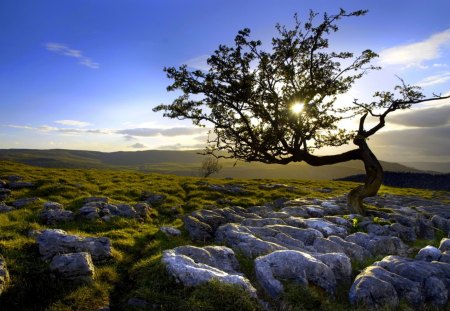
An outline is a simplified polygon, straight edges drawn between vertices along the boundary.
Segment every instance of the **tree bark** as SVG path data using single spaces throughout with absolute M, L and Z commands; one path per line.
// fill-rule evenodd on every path
M 360 155 L 365 167 L 366 173 L 366 177 L 364 185 L 361 185 L 350 191 L 347 198 L 347 206 L 352 212 L 364 215 L 365 211 L 363 204 L 363 199 L 367 197 L 375 196 L 377 193 L 382 183 L 383 175 L 383 170 L 381 165 L 376 157 L 372 152 L 366 142 L 364 137 L 358 136 L 352 142 L 359 147 Z

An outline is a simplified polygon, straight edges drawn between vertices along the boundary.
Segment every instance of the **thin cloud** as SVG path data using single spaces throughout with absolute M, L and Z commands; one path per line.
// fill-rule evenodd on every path
M 79 64 L 92 69 L 98 69 L 100 66 L 100 64 L 83 55 L 82 51 L 70 48 L 70 47 L 64 44 L 52 42 L 48 42 L 50 43 L 45 43 L 44 46 L 48 51 L 61 55 L 78 59 Z
M 379 53 L 380 57 L 380 63 L 384 65 L 400 65 L 408 67 L 420 67 L 425 68 L 424 62 L 437 59 L 441 56 L 444 49 L 450 45 L 450 29 L 437 33 L 422 41 L 410 44 L 396 46 L 383 50 Z
M 178 127 L 173 128 L 164 129 L 156 128 L 138 128 L 119 130 L 115 133 L 122 134 L 131 136 L 144 137 L 148 137 L 165 136 L 169 137 L 180 136 L 185 136 L 196 135 L 204 133 L 208 130 L 204 128 L 196 128 Z
M 87 122 L 75 120 L 57 120 L 59 121 L 55 121 L 55 123 L 68 126 L 81 127 L 85 127 L 93 124 Z
M 141 143 L 136 143 L 128 147 L 135 149 L 142 149 L 147 147 L 147 146 Z
M 65 134 L 87 134 L 85 133 L 94 134 L 102 134 L 102 135 L 114 133 L 113 131 L 106 129 L 92 129 L 70 128 L 62 128 L 45 125 L 44 125 L 37 127 L 26 126 L 9 124 L 7 127 L 14 128 L 23 129 L 41 132 L 53 132 Z
M 417 83 L 418 86 L 422 87 L 426 87 L 435 85 L 445 83 L 450 80 L 450 71 L 444 73 L 427 77 Z
M 207 65 L 207 60 L 209 57 L 209 55 L 202 55 L 188 60 L 184 62 L 187 66 L 194 69 L 198 69 L 204 71 L 208 71 L 210 68 L 208 64 Z
M 130 135 L 127 135 L 123 136 L 124 140 L 127 141 L 131 141 L 136 140 L 136 138 Z
M 156 149 L 161 150 L 191 150 L 204 149 L 206 146 L 206 144 L 197 144 L 187 145 L 183 145 L 179 143 L 174 144 L 170 145 L 165 145 L 157 147 Z
M 400 114 L 394 115 L 389 119 L 390 122 L 411 127 L 436 127 L 447 126 L 450 122 L 450 105 L 438 107 L 418 109 Z

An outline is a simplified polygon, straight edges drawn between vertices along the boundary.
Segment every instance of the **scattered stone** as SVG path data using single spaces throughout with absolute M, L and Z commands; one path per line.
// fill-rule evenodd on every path
M 217 268 L 201 262 L 197 262 L 193 259 L 185 255 L 177 253 L 176 249 L 172 250 L 167 250 L 163 252 L 162 261 L 166 266 L 169 273 L 185 286 L 196 286 L 210 281 L 214 279 L 224 283 L 239 285 L 248 292 L 251 296 L 256 297 L 256 291 L 249 281 L 249 280 L 241 275 L 226 272 Z M 227 251 L 231 254 L 232 250 Z M 199 260 L 198 256 L 196 259 Z
M 40 198 L 34 197 L 32 198 L 22 198 L 15 201 L 11 204 L 16 208 L 22 208 L 26 206 L 34 203 L 40 200 L 38 199 Z
M 87 252 L 79 252 L 77 253 L 70 253 L 58 255 L 54 256 L 50 264 L 50 270 L 58 277 L 65 279 L 77 281 L 86 281 L 88 282 L 93 280 L 95 273 L 95 269 L 92 260 L 91 255 Z
M 255 260 L 255 271 L 258 282 L 265 291 L 274 298 L 283 293 L 284 289 L 281 281 L 286 280 L 290 280 L 305 286 L 311 283 L 323 289 L 330 294 L 334 294 L 336 287 L 336 280 L 331 268 L 319 260 L 304 252 L 290 250 L 274 251 L 267 255 L 259 257 Z
M 19 181 L 23 179 L 23 177 L 18 175 L 9 175 L 7 176 L 2 176 L 2 179 L 7 179 L 9 183 L 10 182 L 14 182 Z
M 99 212 L 99 208 L 98 208 L 95 206 L 90 206 L 86 205 L 82 207 L 81 207 L 78 212 L 80 216 L 87 219 L 92 220 L 96 219 L 100 217 Z
M 152 193 L 153 192 L 144 191 L 141 195 L 141 200 L 151 205 L 159 205 L 163 203 L 166 198 L 166 196 L 165 195 Z
M 356 277 L 355 281 L 350 290 L 349 295 L 351 304 L 362 303 L 369 307 L 384 307 L 385 303 L 395 308 L 398 304 L 399 299 L 403 299 L 415 306 L 419 306 L 424 302 L 424 297 L 420 289 L 420 283 L 412 281 L 399 275 L 390 272 L 378 266 L 370 266 L 365 269 Z
M 227 245 L 233 249 L 241 251 L 245 256 L 250 258 L 270 253 L 276 250 L 286 250 L 287 248 L 272 242 L 265 241 L 261 239 L 256 237 L 247 227 L 241 226 L 237 224 L 233 224 L 229 223 L 218 228 L 216 235 L 216 242 L 223 243 Z
M 333 235 L 337 236 L 344 237 L 348 235 L 348 230 L 345 228 L 332 223 L 323 219 L 317 218 L 311 218 L 309 219 L 304 219 L 303 222 L 304 223 L 306 227 L 315 229 L 319 231 L 326 237 Z
M 450 252 L 450 239 L 448 238 L 443 238 L 440 243 L 439 248 L 440 251 L 443 252 Z
M 378 309 L 379 308 L 388 306 L 394 308 L 398 306 L 399 301 L 397 293 L 393 285 L 374 276 L 361 274 L 358 275 L 349 292 L 349 299 L 351 304 L 356 304 L 364 306 L 362 307 L 374 308 Z
M 2 201 L 6 200 L 10 197 L 11 193 L 11 190 L 3 188 L 0 188 L 0 201 Z
M 445 305 L 448 301 L 448 292 L 450 273 L 450 264 L 435 261 L 431 262 L 421 260 L 417 260 L 396 256 L 387 256 L 381 261 L 375 263 L 374 265 L 381 267 L 391 272 L 418 283 L 421 287 L 418 289 L 425 295 L 424 299 L 425 303 L 430 303 L 437 306 Z
M 26 188 L 31 188 L 35 187 L 35 184 L 31 182 L 17 181 L 13 181 L 15 182 L 10 182 L 8 185 L 9 188 L 15 190 Z
M 416 240 L 417 236 L 414 228 L 412 227 L 408 227 L 404 225 L 397 223 L 393 223 L 395 224 L 391 224 L 388 228 L 393 233 L 390 235 L 395 235 L 402 239 L 403 241 L 408 242 L 412 242 Z
M 10 281 L 9 274 L 6 264 L 5 260 L 0 254 L 0 295 L 2 294 L 9 282 Z
M 367 249 L 373 256 L 380 255 L 388 255 L 393 254 L 403 256 L 407 256 L 410 251 L 406 245 L 397 237 L 387 236 L 380 236 L 365 234 L 367 233 L 357 232 L 346 237 L 345 240 L 359 245 L 360 246 Z
M 4 181 L 0 179 L 0 189 L 6 188 L 7 187 L 7 183 Z
M 149 204 L 144 202 L 140 202 L 140 203 L 135 204 L 134 208 L 137 214 L 140 218 L 145 219 L 150 216 L 153 211 L 149 205 Z
M 38 235 L 37 240 L 39 251 L 44 260 L 51 260 L 55 255 L 62 254 L 84 252 L 89 252 L 95 262 L 100 262 L 112 258 L 112 250 L 110 240 L 105 237 L 96 238 L 92 237 L 82 237 L 75 235 L 68 235 L 65 231 L 58 229 L 46 229 Z
M 63 210 L 64 208 L 65 207 L 61 204 L 57 202 L 47 201 L 49 202 L 45 202 L 43 206 L 44 208 L 44 210 Z
M 441 251 L 437 248 L 433 246 L 426 246 L 419 251 L 415 258 L 417 260 L 422 260 L 431 262 L 432 261 L 439 261 L 439 260 L 441 256 Z
M 0 202 L 0 213 L 10 212 L 10 211 L 14 210 L 14 208 L 5 204 L 6 203 Z
M 316 254 L 310 254 L 315 258 L 319 260 L 329 267 L 330 267 L 334 274 L 336 281 L 346 283 L 350 281 L 352 272 L 352 268 L 350 258 L 342 252 L 334 252 L 336 253 Z
M 212 184 L 208 186 L 208 189 L 224 193 L 235 195 L 246 194 L 247 192 L 244 188 L 243 186 L 239 185 L 232 184 L 218 185 Z
M 296 187 L 287 185 L 285 184 L 261 184 L 263 185 L 259 185 L 259 189 L 266 190 L 280 189 L 284 189 L 291 190 L 291 191 L 296 190 Z
M 190 215 L 184 217 L 184 223 L 185 227 L 189 234 L 190 238 L 194 241 L 203 241 L 212 240 L 214 236 L 214 233 L 212 227 L 208 224 L 207 224 L 192 216 L 188 216 Z
M 168 226 L 162 226 L 158 229 L 162 232 L 168 237 L 178 236 L 181 235 L 181 231 L 178 229 L 174 227 Z
M 438 215 L 434 215 L 431 219 L 433 226 L 443 231 L 444 232 L 449 232 L 450 230 L 450 220 L 442 217 Z
M 41 221 L 46 224 L 56 224 L 62 222 L 72 221 L 74 219 L 74 215 L 72 211 L 69 211 L 61 209 L 49 209 L 47 210 L 43 210 L 40 215 Z
M 105 197 L 88 197 L 84 199 L 84 202 L 85 204 L 93 202 L 98 202 L 107 203 L 109 202 L 109 198 Z

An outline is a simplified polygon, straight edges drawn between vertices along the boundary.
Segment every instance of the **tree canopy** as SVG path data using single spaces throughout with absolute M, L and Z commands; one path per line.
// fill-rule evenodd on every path
M 284 164 L 304 161 L 308 164 L 318 166 L 359 159 L 364 162 L 369 179 L 359 193 L 356 205 L 361 205 L 362 197 L 376 194 L 381 182 L 382 170 L 376 158 L 367 146 L 366 139 L 373 135 L 383 127 L 388 114 L 397 110 L 406 109 L 417 103 L 442 98 L 438 96 L 426 99 L 418 87 L 408 85 L 402 81 L 391 91 L 380 91 L 375 93 L 371 102 L 354 101 L 343 105 L 337 102 L 338 96 L 347 93 L 357 81 L 369 72 L 381 68 L 370 64 L 378 55 L 369 48 L 356 55 L 347 51 L 332 52 L 329 42 L 329 36 L 338 31 L 338 23 L 341 19 L 364 15 L 367 11 L 361 10 L 348 13 L 342 9 L 336 15 L 324 14 L 318 22 L 318 14 L 311 11 L 305 22 L 294 16 L 293 28 L 277 25 L 278 36 L 272 39 L 271 49 L 263 49 L 262 41 L 250 39 L 250 29 L 239 30 L 232 46 L 221 45 L 208 59 L 209 71 L 191 70 L 185 65 L 178 68 L 170 67 L 164 69 L 172 83 L 167 89 L 171 91 L 181 91 L 181 95 L 170 104 L 157 106 L 153 111 L 164 111 L 164 116 L 171 118 L 190 119 L 195 125 L 212 127 L 212 134 L 208 140 L 209 146 L 205 152 L 213 154 L 217 151 L 226 151 L 226 156 L 242 160 Z M 340 154 L 325 156 L 313 155 L 315 150 L 328 146 L 337 147 L 353 142 L 358 148 Z M 353 129 L 339 127 L 341 119 L 360 116 L 359 127 Z M 375 126 L 365 130 L 365 121 L 368 114 L 378 120 Z

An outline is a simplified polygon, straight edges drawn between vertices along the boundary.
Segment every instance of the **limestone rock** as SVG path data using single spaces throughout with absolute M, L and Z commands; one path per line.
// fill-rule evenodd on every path
M 22 208 L 26 206 L 34 203 L 40 200 L 39 199 L 39 198 L 34 197 L 32 198 L 22 198 L 15 201 L 11 204 L 16 208 Z
M 152 192 L 144 191 L 141 195 L 141 199 L 147 203 L 151 205 L 159 205 L 163 203 L 166 198 L 166 196 L 161 194 L 157 194 Z
M 274 251 L 267 255 L 259 257 L 255 260 L 255 271 L 258 282 L 266 291 L 271 297 L 276 297 L 283 293 L 284 289 L 281 281 L 286 280 L 294 281 L 302 285 L 307 285 L 310 283 L 320 287 L 331 294 L 335 292 L 336 284 L 336 280 L 331 268 L 319 260 L 304 252 L 290 250 Z
M 11 194 L 11 190 L 3 188 L 0 188 L 0 201 L 3 201 L 9 198 Z
M 182 250 L 167 250 L 163 252 L 162 261 L 166 266 L 169 273 L 185 286 L 196 286 L 210 281 L 214 279 L 225 283 L 239 285 L 248 292 L 251 296 L 256 297 L 256 291 L 248 280 L 241 275 L 226 272 L 217 268 L 201 262 L 197 262 L 188 256 L 181 254 Z M 198 261 L 203 256 L 200 254 L 194 255 Z
M 82 237 L 75 235 L 68 235 L 65 231 L 58 229 L 46 229 L 38 235 L 37 240 L 39 251 L 44 260 L 51 260 L 55 255 L 62 254 L 82 252 L 88 252 L 94 261 L 98 262 L 112 258 L 112 251 L 110 241 L 108 238 L 104 237 L 97 238 L 91 237 Z
M 173 252 L 177 255 L 183 255 L 188 257 L 192 259 L 197 263 L 202 263 L 221 270 L 231 274 L 242 274 L 238 272 L 239 268 L 239 264 L 232 249 L 222 246 L 207 246 L 202 248 L 193 246 L 181 246 L 173 249 Z
M 84 199 L 84 202 L 85 204 L 93 202 L 98 202 L 107 203 L 109 202 L 109 198 L 105 197 L 88 197 Z
M 219 227 L 216 233 L 216 242 L 225 244 L 232 248 L 232 249 L 241 251 L 245 256 L 250 257 L 254 257 L 272 252 L 276 250 L 283 250 L 287 249 L 287 248 L 271 242 L 265 241 L 261 239 L 256 237 L 249 229 L 243 226 L 236 224 L 226 224 L 220 227 Z
M 374 276 L 368 275 L 360 275 L 355 280 L 349 292 L 349 299 L 352 304 L 361 305 L 370 309 L 388 306 L 394 308 L 398 306 L 399 301 L 398 296 L 393 285 Z
M 353 285 L 350 291 L 350 300 L 352 303 L 359 302 L 363 302 L 370 307 L 374 307 L 386 304 L 393 306 L 397 305 L 399 299 L 404 299 L 414 306 L 421 306 L 425 299 L 421 290 L 421 284 L 410 280 L 394 273 L 388 271 L 378 266 L 370 266 L 365 269 L 357 276 Z M 381 284 L 381 289 L 387 290 L 391 287 L 378 281 L 385 282 L 393 286 L 394 293 L 384 292 L 380 292 L 380 288 L 375 287 L 377 284 Z M 398 297 L 398 299 L 390 300 L 389 295 Z M 381 301 L 373 298 L 375 297 L 380 297 Z
M 10 189 L 14 189 L 14 190 L 26 188 L 31 188 L 35 187 L 35 184 L 31 182 L 19 181 L 13 181 L 8 184 L 8 186 Z
M 86 252 L 79 252 L 77 253 L 70 253 L 58 255 L 54 256 L 50 264 L 50 270 L 58 277 L 65 279 L 77 281 L 91 281 L 94 277 L 95 273 L 95 269 L 93 264 L 92 259 L 90 254 Z
M 214 232 L 210 225 L 207 224 L 192 216 L 187 215 L 183 218 L 185 227 L 189 234 L 190 238 L 194 241 L 203 241 L 212 240 Z
M 50 210 L 45 210 L 41 212 L 40 217 L 43 222 L 47 224 L 57 224 L 55 223 L 70 221 L 74 219 L 74 215 L 72 211 L 62 210 L 64 209 L 48 209 Z
M 440 251 L 443 252 L 450 252 L 450 239 L 448 238 L 443 238 L 440 243 L 439 248 Z
M 174 227 L 168 226 L 162 226 L 158 229 L 162 232 L 168 237 L 177 236 L 181 235 L 181 231 L 178 229 Z
M 86 206 L 81 207 L 78 212 L 80 216 L 87 219 L 92 220 L 96 219 L 100 217 L 99 212 L 99 208 L 98 208 L 94 206 L 90 206 L 84 205 Z
M 352 270 L 351 262 L 348 256 L 341 252 L 335 252 L 337 253 L 315 254 L 310 254 L 315 258 L 319 260 L 329 267 L 333 271 L 336 281 L 341 282 L 349 282 L 351 278 Z
M 10 212 L 10 211 L 14 210 L 14 208 L 5 204 L 6 203 L 0 202 L 0 213 Z
M 441 251 L 437 248 L 433 246 L 426 246 L 419 251 L 415 258 L 417 260 L 422 260 L 431 262 L 432 261 L 437 261 L 440 259 L 441 255 Z

